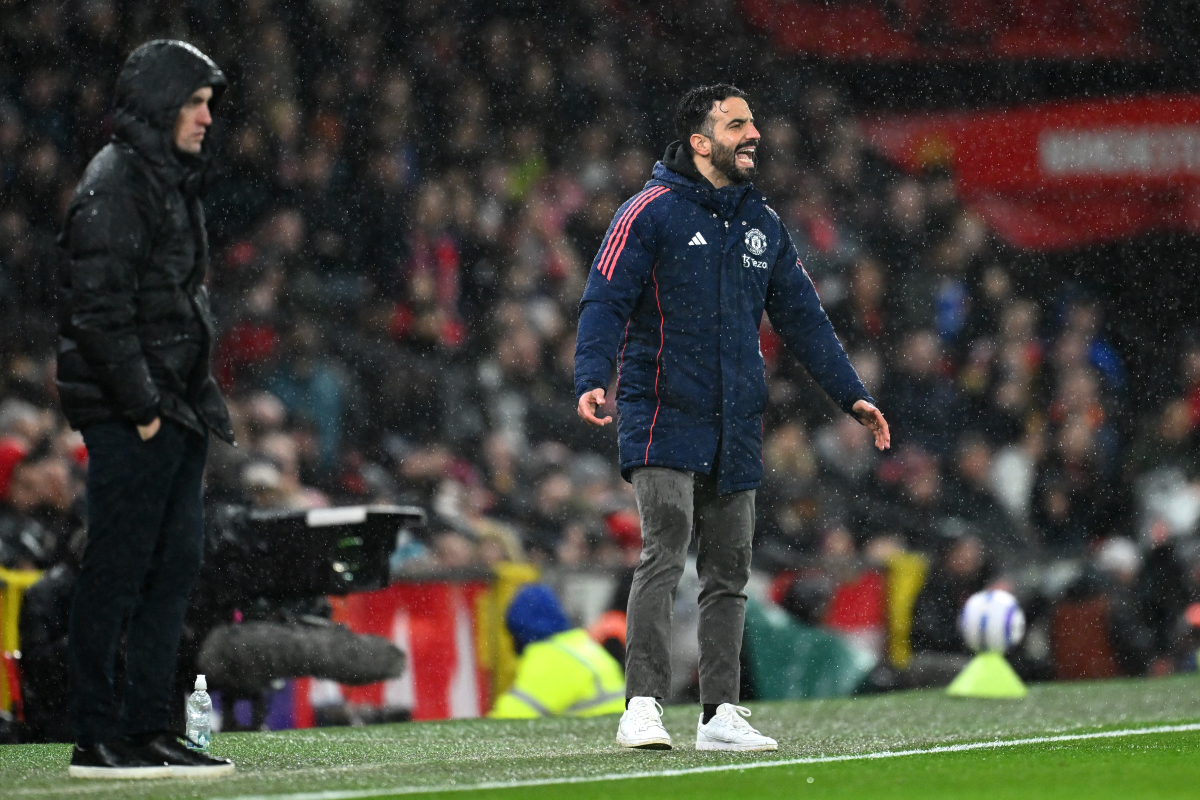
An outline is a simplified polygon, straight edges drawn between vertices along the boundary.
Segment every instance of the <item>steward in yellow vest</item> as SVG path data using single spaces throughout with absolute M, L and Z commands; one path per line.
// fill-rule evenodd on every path
M 623 713 L 625 706 L 625 685 L 621 666 L 582 629 L 572 628 L 552 591 L 546 586 L 534 584 L 521 589 L 510 605 L 506 617 L 506 623 L 521 654 L 516 678 L 509 690 L 499 697 L 488 716 L 494 718 L 531 718 L 562 715 L 583 717 Z

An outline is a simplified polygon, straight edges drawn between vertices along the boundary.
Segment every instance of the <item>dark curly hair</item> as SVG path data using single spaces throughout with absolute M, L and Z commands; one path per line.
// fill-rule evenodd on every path
M 714 103 L 732 97 L 745 98 L 745 94 L 735 86 L 728 84 L 716 84 L 693 88 L 683 95 L 677 107 L 675 115 L 675 126 L 677 138 L 682 141 L 688 152 L 692 152 L 690 136 L 696 132 L 711 138 L 714 132 L 711 111 Z

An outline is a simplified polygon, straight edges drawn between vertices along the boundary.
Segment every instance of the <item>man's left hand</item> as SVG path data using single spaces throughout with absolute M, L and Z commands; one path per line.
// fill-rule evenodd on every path
M 873 433 L 877 449 L 885 450 L 890 448 L 890 433 L 888 425 L 879 409 L 865 400 L 860 399 L 853 405 L 852 410 L 856 419 Z
M 142 441 L 148 441 L 156 436 L 160 430 L 161 420 L 159 417 L 155 417 L 151 422 L 145 425 L 138 425 L 137 430 Z

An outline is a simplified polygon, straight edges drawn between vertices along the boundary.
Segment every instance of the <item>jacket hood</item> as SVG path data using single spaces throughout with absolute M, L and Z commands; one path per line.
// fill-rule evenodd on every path
M 523 588 L 510 603 L 505 619 L 506 624 L 517 646 L 518 651 L 522 650 L 528 645 L 570 629 L 572 626 L 555 595 L 549 587 L 541 584 L 532 584 Z
M 179 109 L 194 91 L 205 86 L 212 86 L 215 100 L 228 84 L 224 74 L 210 58 L 194 46 L 183 41 L 159 39 L 148 42 L 135 49 L 127 59 L 117 79 L 115 98 L 116 108 L 142 120 L 161 131 L 172 132 Z
M 179 110 L 196 90 L 206 86 L 212 87 L 215 101 L 227 86 L 225 75 L 209 57 L 192 45 L 182 41 L 161 39 L 148 42 L 135 49 L 127 59 L 117 79 L 115 98 L 114 130 L 117 136 L 127 142 L 159 167 L 172 163 L 172 156 L 186 168 L 193 159 L 180 158 L 173 145 L 173 133 Z
M 683 194 L 699 204 L 719 214 L 722 218 L 729 219 L 734 217 L 742 202 L 753 188 L 753 184 L 734 184 L 718 189 L 699 172 L 690 153 L 681 141 L 674 141 L 667 147 L 662 160 L 655 164 L 651 183 L 664 185 Z
M 690 179 L 699 185 L 714 188 L 710 181 L 702 175 L 696 166 L 691 153 L 681 140 L 676 140 L 668 145 L 662 160 L 662 164 L 672 171 Z

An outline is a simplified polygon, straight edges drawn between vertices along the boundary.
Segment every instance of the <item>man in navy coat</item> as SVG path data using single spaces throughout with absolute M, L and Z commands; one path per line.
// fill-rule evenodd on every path
M 752 185 L 760 136 L 743 93 L 729 84 L 694 88 L 682 98 L 675 119 L 679 140 L 671 144 L 643 190 L 620 207 L 595 259 L 581 303 L 576 352 L 575 384 L 579 415 L 591 425 L 608 425 L 606 388 L 615 369 L 621 470 L 634 487 L 642 523 L 643 549 L 629 598 L 626 671 L 627 707 L 616 736 L 622 747 L 670 749 L 658 702 L 668 694 L 671 609 L 694 526 L 701 586 L 699 627 L 701 715 L 697 733 L 698 750 L 774 750 L 778 745 L 745 722 L 750 711 L 739 707 L 741 640 L 755 516 L 755 492 L 762 475 L 762 420 L 767 394 L 758 330 L 764 311 L 787 345 L 831 398 L 873 432 L 878 449 L 890 447 L 889 427 L 848 360 L 782 222 Z

